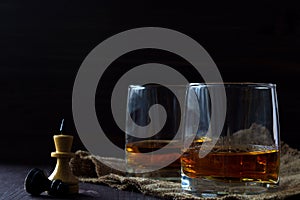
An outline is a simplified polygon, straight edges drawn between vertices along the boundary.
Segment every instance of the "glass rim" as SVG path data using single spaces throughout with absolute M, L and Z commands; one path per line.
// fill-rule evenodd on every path
M 276 84 L 272 83 L 268 83 L 248 82 L 201 82 L 197 83 L 196 82 L 192 83 L 182 84 L 168 84 L 164 85 L 156 84 L 155 83 L 147 85 L 135 84 L 130 84 L 128 87 L 128 88 L 133 89 L 145 89 L 162 87 L 173 88 L 171 87 L 178 88 L 184 88 L 197 86 L 214 87 L 220 86 L 229 87 L 259 87 L 276 88 Z
M 128 88 L 133 89 L 145 89 L 150 88 L 165 87 L 171 87 L 171 88 L 173 87 L 184 88 L 188 87 L 189 84 L 170 84 L 164 85 L 156 84 L 144 85 L 134 84 L 130 84 L 128 87 Z
M 275 88 L 276 86 L 276 84 L 270 83 L 266 83 L 248 82 L 215 82 L 209 82 L 207 83 L 189 83 L 190 88 L 191 87 L 196 86 L 222 86 L 227 87 L 231 86 L 236 87 L 262 87 Z

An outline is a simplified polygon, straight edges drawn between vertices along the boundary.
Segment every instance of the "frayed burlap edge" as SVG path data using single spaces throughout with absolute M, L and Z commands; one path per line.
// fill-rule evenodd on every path
M 75 176 L 79 177 L 80 181 L 106 185 L 123 190 L 130 190 L 140 192 L 144 194 L 167 199 L 191 200 L 205 199 L 198 197 L 188 194 L 182 192 L 180 183 L 150 179 L 149 178 L 131 177 L 125 177 L 124 173 L 107 166 L 108 165 L 112 166 L 117 165 L 125 168 L 125 160 L 114 158 L 105 158 L 93 155 L 85 151 L 77 151 L 74 158 L 71 159 L 70 164 L 72 170 Z M 300 197 L 300 153 L 298 150 L 290 148 L 287 144 L 282 144 L 281 157 L 280 176 L 281 178 L 279 188 L 275 191 L 257 195 L 228 195 L 223 197 L 213 198 L 204 198 L 206 199 L 231 200 L 248 200 L 252 199 L 257 200 L 283 199 Z M 108 164 L 106 166 L 102 163 Z

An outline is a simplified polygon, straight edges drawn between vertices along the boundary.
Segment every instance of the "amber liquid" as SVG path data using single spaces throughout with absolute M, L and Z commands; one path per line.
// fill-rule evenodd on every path
M 263 146 L 254 145 L 249 149 L 243 150 L 243 148 L 237 148 L 235 149 L 215 146 L 210 153 L 203 158 L 199 158 L 199 150 L 203 141 L 199 140 L 193 143 L 190 148 L 185 151 L 181 158 L 182 168 L 182 172 L 190 178 L 196 178 L 203 177 L 207 179 L 211 179 L 223 181 L 238 182 L 251 181 L 276 184 L 278 182 L 279 162 L 280 155 L 278 150 Z
M 132 173 L 142 171 L 145 167 L 154 166 L 152 167 L 159 166 L 164 160 L 169 159 L 167 160 L 173 159 L 174 161 L 169 165 L 151 173 L 147 173 L 146 177 L 175 177 L 180 178 L 180 170 L 181 166 L 180 159 L 181 147 L 178 141 L 164 140 L 145 140 L 141 141 L 129 143 L 126 144 L 126 158 L 127 166 L 128 170 Z M 153 154 L 149 153 L 160 149 L 164 147 L 166 151 L 162 154 Z M 164 146 L 168 144 L 170 145 L 168 147 Z M 143 154 L 147 152 L 149 154 Z

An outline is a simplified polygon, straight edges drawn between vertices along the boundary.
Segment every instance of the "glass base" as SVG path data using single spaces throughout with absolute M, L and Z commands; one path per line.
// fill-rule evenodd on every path
M 175 170 L 168 171 L 164 170 L 157 170 L 157 171 L 145 173 L 131 173 L 127 172 L 126 175 L 128 177 L 140 177 L 153 179 L 157 180 L 168 181 L 176 182 L 180 183 L 181 179 L 180 178 L 180 171 L 178 170 L 175 171 Z
M 275 191 L 278 186 L 278 185 L 268 183 L 252 182 L 239 182 L 223 181 L 219 181 L 203 178 L 191 178 L 185 175 L 185 174 L 181 174 L 181 184 L 183 191 L 197 196 L 206 197 L 214 197 L 226 195 L 231 194 L 240 194 L 253 195 L 263 193 L 271 189 Z

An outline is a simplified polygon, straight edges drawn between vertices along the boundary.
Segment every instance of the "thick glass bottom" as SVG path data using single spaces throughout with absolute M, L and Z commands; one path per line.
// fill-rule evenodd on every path
M 127 172 L 126 175 L 128 177 L 138 177 L 149 178 L 157 180 L 168 181 L 176 182 L 180 183 L 181 179 L 180 178 L 180 170 L 166 170 L 163 169 L 152 172 L 142 173 L 131 173 Z
M 271 189 L 275 191 L 278 186 L 278 184 L 267 183 L 263 182 L 241 182 L 226 180 L 227 181 L 222 181 L 205 178 L 206 177 L 200 178 L 191 178 L 182 173 L 181 178 L 181 184 L 183 191 L 189 193 L 193 194 L 197 196 L 206 197 L 213 197 L 226 195 L 231 194 L 242 194 L 251 195 L 263 193 Z

